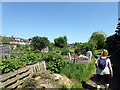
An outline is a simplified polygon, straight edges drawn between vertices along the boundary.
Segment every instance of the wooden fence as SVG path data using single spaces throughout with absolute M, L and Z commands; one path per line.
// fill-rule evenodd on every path
M 20 85 L 22 84 L 25 79 L 30 77 L 32 73 L 38 72 L 38 71 L 42 70 L 46 70 L 46 66 L 44 60 L 43 62 L 28 66 L 24 67 L 26 68 L 21 68 L 21 69 L 14 71 L 16 72 L 11 72 L 6 74 L 0 75 L 0 88 L 16 88 Z
M 77 56 L 71 56 L 71 61 L 69 56 L 64 56 L 64 58 L 70 62 L 78 64 L 82 63 L 80 64 L 88 64 L 89 62 L 89 58 Z

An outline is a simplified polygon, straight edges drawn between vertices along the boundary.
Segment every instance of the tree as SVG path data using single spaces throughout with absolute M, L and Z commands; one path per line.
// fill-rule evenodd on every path
M 88 51 L 88 50 L 92 51 L 93 55 L 95 55 L 95 51 L 97 46 L 95 42 L 92 40 L 86 43 L 84 43 L 79 47 L 82 49 L 82 53 L 84 53 Z
M 107 34 L 106 36 L 105 32 L 101 31 L 97 31 L 99 32 L 94 32 L 91 36 L 89 41 L 91 41 L 91 40 L 95 42 L 97 45 L 97 49 L 100 49 L 104 47 Z
M 52 41 L 49 45 L 49 50 L 51 51 L 55 49 L 55 46 L 53 42 Z
M 49 44 L 50 43 L 47 37 L 43 37 L 35 36 L 36 37 L 32 37 L 31 40 L 31 45 L 34 50 L 42 50 L 42 49 L 47 47 Z
M 55 46 L 62 48 L 66 46 L 67 46 L 67 37 L 65 36 L 63 37 L 61 37 L 54 39 Z
M 119 54 L 120 56 L 120 35 L 116 33 L 117 34 L 115 34 L 111 36 L 107 37 L 106 44 L 107 44 L 106 47 L 108 50 L 110 54 L 119 56 L 120 58 Z

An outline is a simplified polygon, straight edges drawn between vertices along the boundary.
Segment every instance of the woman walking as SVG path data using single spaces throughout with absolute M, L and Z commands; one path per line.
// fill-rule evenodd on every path
M 97 89 L 99 90 L 100 88 L 101 81 L 104 80 L 105 82 L 104 81 L 105 87 L 107 90 L 109 87 L 109 81 L 110 77 L 113 77 L 113 73 L 111 65 L 111 61 L 110 60 L 107 56 L 108 55 L 108 51 L 104 49 L 101 54 L 101 56 L 97 59 L 95 63 L 96 67 L 97 81 Z

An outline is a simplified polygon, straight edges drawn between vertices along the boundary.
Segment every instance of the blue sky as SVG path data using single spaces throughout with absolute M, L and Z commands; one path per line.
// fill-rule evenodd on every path
M 52 42 L 53 42 L 55 38 L 66 35 L 68 39 L 68 43 L 81 42 L 87 42 L 93 32 L 102 30 L 103 31 L 109 36 L 115 33 L 115 28 L 117 27 L 118 19 L 118 3 L 116 2 L 15 2 L 3 2 L 2 5 L 2 35 L 7 36 L 12 36 L 23 38 L 27 38 L 25 39 L 35 36 L 48 37 L 48 39 Z

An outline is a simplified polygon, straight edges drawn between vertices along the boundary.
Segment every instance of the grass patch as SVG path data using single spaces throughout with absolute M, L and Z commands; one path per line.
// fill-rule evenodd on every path
M 83 81 L 87 81 L 91 76 L 93 71 L 95 70 L 95 66 L 94 63 L 95 59 L 93 59 L 93 61 L 91 63 L 87 64 L 81 64 L 69 63 L 71 62 L 67 63 L 67 64 L 64 69 L 61 70 L 61 74 L 65 74 L 68 78 L 73 79 L 75 79 L 79 81 L 79 82 Z

